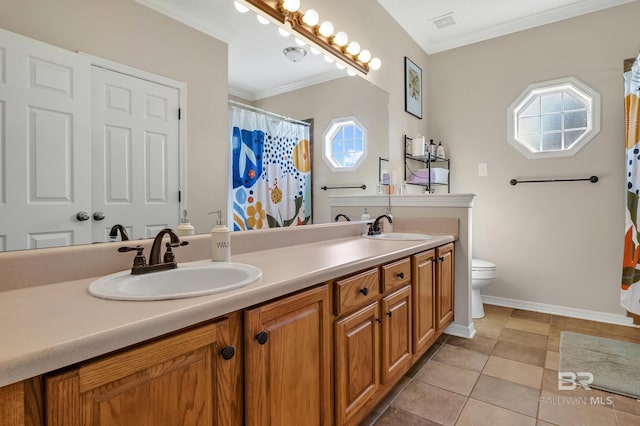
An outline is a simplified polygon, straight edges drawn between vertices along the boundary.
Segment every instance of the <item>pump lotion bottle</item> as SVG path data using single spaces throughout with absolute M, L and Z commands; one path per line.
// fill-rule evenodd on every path
M 230 232 L 227 226 L 223 224 L 222 215 L 222 211 L 220 210 L 211 213 L 218 213 L 218 219 L 215 226 L 211 231 L 212 256 L 211 258 L 213 262 L 230 262 L 231 253 Z

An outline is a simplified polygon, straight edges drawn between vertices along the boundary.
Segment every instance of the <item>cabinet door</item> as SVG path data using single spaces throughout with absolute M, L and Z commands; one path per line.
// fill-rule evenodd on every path
M 427 350 L 436 338 L 435 323 L 435 263 L 435 250 L 431 250 L 412 256 L 413 279 L 412 294 L 412 298 L 413 320 L 412 324 L 413 330 L 413 350 L 414 354 L 419 354 Z
M 342 425 L 349 421 L 377 391 L 380 385 L 379 368 L 380 349 L 379 344 L 379 305 L 377 301 L 338 321 L 335 326 L 335 383 L 336 425 Z
M 436 307 L 437 329 L 438 333 L 442 331 L 453 321 L 454 315 L 453 309 L 454 307 L 454 246 L 452 242 L 443 246 L 436 248 L 436 255 L 438 260 L 436 270 L 437 277 L 436 284 Z
M 216 426 L 242 426 L 244 422 L 244 393 L 243 378 L 244 374 L 243 325 L 243 311 L 238 311 L 226 316 L 227 320 L 218 323 L 217 331 L 220 344 L 216 353 L 217 359 L 216 366 L 216 388 L 215 392 L 216 400 Z
M 38 426 L 44 424 L 42 392 L 42 376 L 32 378 L 11 384 L 0 388 L 0 424 L 4 426 Z
M 222 362 L 216 349 L 219 341 L 218 323 L 212 323 L 160 339 L 92 361 L 87 362 L 69 371 L 45 377 L 46 417 L 48 425 L 208 425 L 215 424 L 215 396 L 216 362 Z
M 306 425 L 330 425 L 332 421 L 330 384 L 331 328 L 329 289 L 327 284 L 245 311 L 245 385 L 246 425 L 294 425 L 302 422 Z
M 382 380 L 383 384 L 400 374 L 406 372 L 410 366 L 412 357 L 411 346 L 412 335 L 411 332 L 411 323 L 412 319 L 411 310 L 411 286 L 407 285 L 399 290 L 383 298 L 381 302 L 382 314 Z

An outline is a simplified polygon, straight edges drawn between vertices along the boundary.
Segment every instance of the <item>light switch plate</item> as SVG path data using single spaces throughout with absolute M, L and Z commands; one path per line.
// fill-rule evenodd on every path
M 488 172 L 488 170 L 487 163 L 479 163 L 478 166 L 478 175 L 482 177 L 487 176 Z

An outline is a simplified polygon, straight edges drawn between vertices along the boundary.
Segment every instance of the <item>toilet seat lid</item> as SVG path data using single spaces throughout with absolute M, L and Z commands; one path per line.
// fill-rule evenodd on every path
M 494 270 L 496 269 L 496 265 L 494 263 L 484 260 L 472 258 L 472 271 L 481 271 Z

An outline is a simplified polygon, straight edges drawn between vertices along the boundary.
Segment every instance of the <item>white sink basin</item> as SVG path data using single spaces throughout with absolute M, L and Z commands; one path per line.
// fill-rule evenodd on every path
M 417 233 L 390 232 L 392 233 L 383 233 L 375 235 L 362 235 L 366 238 L 381 240 L 408 241 L 420 241 L 429 240 L 433 239 L 432 235 Z
M 130 271 L 120 272 L 106 276 L 92 282 L 88 290 L 90 294 L 97 297 L 118 300 L 132 300 L 136 301 L 172 299 L 193 297 L 228 291 L 256 283 L 261 279 L 262 273 L 261 269 L 251 265 L 239 263 L 213 262 L 206 263 L 199 262 L 180 264 L 176 269 L 131 276 Z

